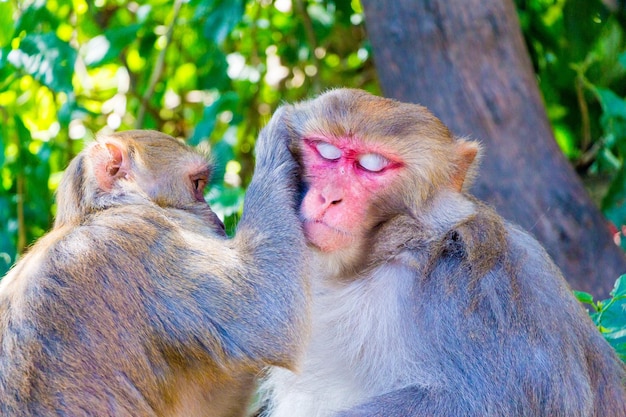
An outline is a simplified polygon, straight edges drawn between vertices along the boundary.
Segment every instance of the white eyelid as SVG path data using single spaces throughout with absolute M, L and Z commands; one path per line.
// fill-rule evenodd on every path
M 384 169 L 389 163 L 389 161 L 381 155 L 373 153 L 369 153 L 364 155 L 360 157 L 358 161 L 360 166 L 368 171 L 373 172 L 378 172 Z
M 325 159 L 330 160 L 335 160 L 340 158 L 342 154 L 341 150 L 333 145 L 322 141 L 318 141 L 320 142 L 316 142 L 315 146 L 320 155 Z

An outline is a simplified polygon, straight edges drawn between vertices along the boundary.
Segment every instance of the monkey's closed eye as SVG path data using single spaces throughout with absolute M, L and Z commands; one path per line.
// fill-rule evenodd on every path
M 320 155 L 325 159 L 330 160 L 335 160 L 340 158 L 342 154 L 341 150 L 333 145 L 329 143 L 321 141 L 315 142 L 315 147 Z
M 360 166 L 364 169 L 371 172 L 379 172 L 383 170 L 389 163 L 389 161 L 381 155 L 373 153 L 369 153 L 361 156 L 358 160 Z

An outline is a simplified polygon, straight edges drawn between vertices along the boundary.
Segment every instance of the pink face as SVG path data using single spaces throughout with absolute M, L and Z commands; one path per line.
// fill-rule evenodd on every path
M 308 137 L 304 139 L 303 153 L 306 180 L 309 187 L 301 206 L 301 215 L 304 221 L 304 231 L 309 242 L 325 253 L 347 248 L 355 242 L 359 241 L 370 226 L 367 221 L 366 214 L 374 196 L 394 179 L 403 165 L 399 158 L 379 147 L 373 147 L 355 138 L 346 137 L 340 138 L 328 138 Z

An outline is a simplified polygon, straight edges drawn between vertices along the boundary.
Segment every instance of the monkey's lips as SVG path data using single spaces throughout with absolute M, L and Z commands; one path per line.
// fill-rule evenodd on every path
M 347 247 L 353 242 L 353 235 L 348 232 L 329 225 L 322 220 L 305 220 L 303 226 L 305 236 L 309 242 L 323 252 L 330 252 Z

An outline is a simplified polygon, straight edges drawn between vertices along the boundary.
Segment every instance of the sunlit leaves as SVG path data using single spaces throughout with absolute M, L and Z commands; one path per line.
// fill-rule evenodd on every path
M 46 0 L 34 0 L 18 17 L 14 29 L 14 35 L 19 36 L 22 32 L 31 33 L 44 30 L 56 29 L 59 23 L 59 18 L 52 13 L 46 6 Z
M 239 99 L 236 93 L 229 92 L 220 96 L 212 103 L 204 108 L 203 114 L 202 118 L 195 128 L 193 134 L 189 140 L 189 144 L 196 145 L 200 144 L 203 140 L 207 140 L 211 135 L 215 127 L 217 121 L 217 117 L 220 112 L 227 110 L 234 110 L 237 104 Z
M 134 40 L 141 25 L 137 24 L 107 30 L 104 34 L 95 37 L 88 41 L 82 48 L 85 64 L 89 67 L 95 67 L 118 60 L 123 49 L 129 45 L 130 41 Z
M 61 40 L 53 32 L 52 33 L 38 34 L 27 35 L 21 40 L 19 48 L 10 52 L 7 57 L 7 61 L 17 69 L 26 72 L 55 92 L 69 92 L 73 91 L 72 80 L 76 58 L 76 52 L 68 43 Z
M 4 28 L 0 32 L 0 46 L 7 45 L 10 41 L 12 37 L 12 31 L 7 28 L 13 27 L 13 9 L 12 5 L 8 2 L 0 2 L 0 28 Z

